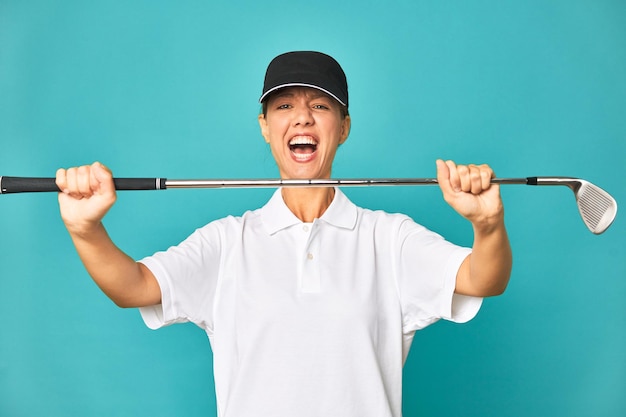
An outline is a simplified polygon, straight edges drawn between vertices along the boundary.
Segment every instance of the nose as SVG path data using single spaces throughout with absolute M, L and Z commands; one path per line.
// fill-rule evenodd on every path
M 314 119 L 311 110 L 308 106 L 297 106 L 294 110 L 294 116 L 292 121 L 294 126 L 308 126 L 314 124 Z

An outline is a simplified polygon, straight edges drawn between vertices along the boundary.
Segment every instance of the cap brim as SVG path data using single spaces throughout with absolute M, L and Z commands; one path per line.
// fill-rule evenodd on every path
M 344 106 L 348 106 L 344 102 L 335 95 L 329 91 L 325 89 L 315 85 L 303 83 L 285 83 L 287 84 L 282 84 L 274 87 L 265 92 L 259 99 L 259 103 L 261 103 L 272 93 L 280 89 L 290 87 L 307 87 L 316 89 L 321 91 L 327 94 L 332 97 Z

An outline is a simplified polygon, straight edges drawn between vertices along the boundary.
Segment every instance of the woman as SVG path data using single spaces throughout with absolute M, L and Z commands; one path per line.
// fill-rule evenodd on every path
M 473 249 L 457 247 L 404 216 L 355 207 L 338 188 L 281 188 L 263 208 L 208 223 L 178 245 L 136 263 L 113 244 L 100 221 L 116 200 L 111 172 L 99 163 L 56 172 L 61 214 L 85 267 L 102 290 L 121 307 L 139 307 L 147 326 L 154 328 L 190 320 L 206 331 L 213 351 L 218 415 L 223 417 L 246 416 L 401 416 L 402 368 L 415 331 L 443 318 L 464 323 L 477 313 L 483 297 L 500 294 L 506 288 L 511 268 L 511 256 L 498 186 L 489 184 L 494 172 L 486 165 L 457 165 L 451 161 L 437 161 L 437 176 L 445 200 L 474 226 Z M 350 129 L 347 82 L 342 69 L 332 57 L 316 52 L 292 52 L 275 57 L 267 69 L 262 97 L 263 113 L 258 117 L 261 131 L 274 156 L 281 178 L 330 178 L 336 149 L 347 139 Z

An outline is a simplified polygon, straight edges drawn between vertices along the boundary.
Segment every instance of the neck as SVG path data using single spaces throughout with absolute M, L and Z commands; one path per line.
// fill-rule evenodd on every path
M 320 218 L 330 205 L 334 197 L 335 192 L 334 188 L 326 187 L 318 188 L 283 188 L 281 192 L 284 202 L 294 215 L 304 222 L 308 223 L 313 222 L 315 218 Z

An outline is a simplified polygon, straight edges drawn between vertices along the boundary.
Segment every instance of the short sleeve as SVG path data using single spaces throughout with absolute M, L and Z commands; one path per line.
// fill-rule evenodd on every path
M 155 329 L 176 323 L 191 322 L 210 332 L 213 326 L 213 308 L 219 272 L 221 248 L 222 244 L 222 233 L 219 223 L 213 222 L 196 231 L 178 245 L 140 260 L 153 273 L 159 284 L 162 295 L 161 304 L 140 308 L 140 312 L 144 321 L 149 328 Z
M 396 272 L 403 318 L 403 330 L 405 334 L 421 329 L 441 319 L 462 323 L 471 320 L 477 313 L 482 303 L 482 298 L 465 296 L 454 293 L 457 273 L 464 259 L 471 253 L 471 249 L 455 245 L 447 241 L 441 236 L 408 219 L 401 223 L 397 250 L 399 254 Z

